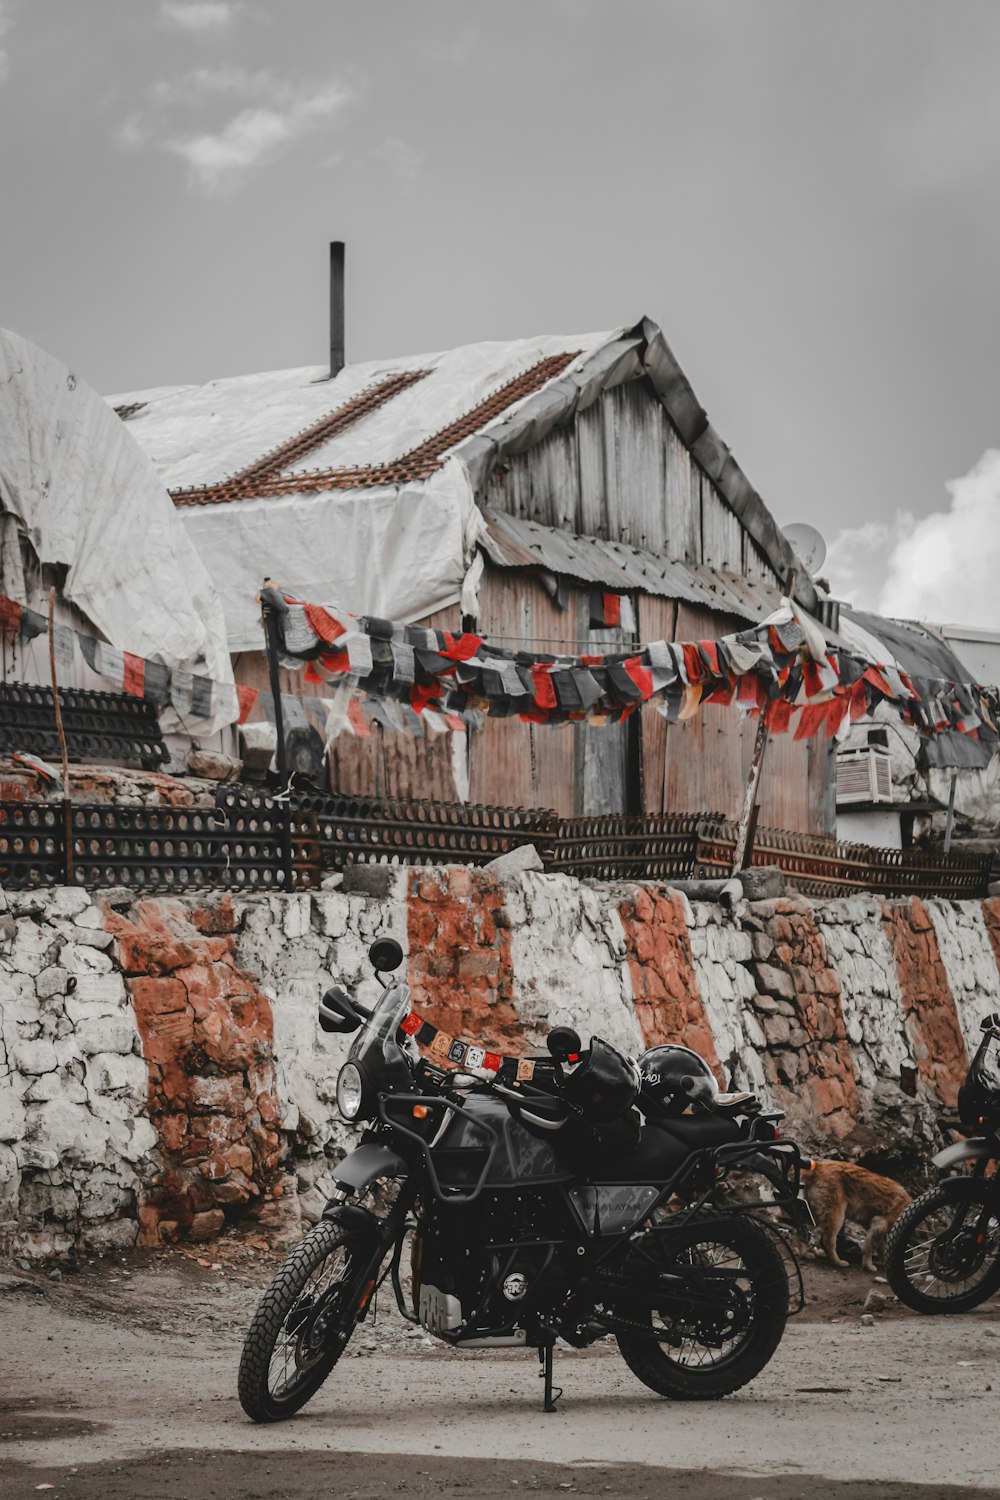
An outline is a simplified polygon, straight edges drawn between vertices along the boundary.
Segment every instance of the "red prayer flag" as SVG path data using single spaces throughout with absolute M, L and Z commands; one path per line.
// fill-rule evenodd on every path
M 531 675 L 534 686 L 534 694 L 537 704 L 541 707 L 550 709 L 557 707 L 557 699 L 554 686 L 551 680 L 551 666 L 540 664 L 531 668 Z
M 798 741 L 812 737 L 817 734 L 821 726 L 825 727 L 827 704 L 819 705 L 805 705 L 799 712 L 799 721 L 793 738 Z
M 438 704 L 440 689 L 437 684 L 425 684 L 415 683 L 410 689 L 409 697 L 410 703 L 414 710 L 419 713 L 429 706 Z
M 10 643 L 14 641 L 18 633 L 23 613 L 23 606 L 16 601 L 5 596 L 0 596 L 0 637 Z
M 851 722 L 855 723 L 866 715 L 868 711 L 867 696 L 863 677 L 853 685 L 850 692 L 850 714 Z
M 653 689 L 652 675 L 650 670 L 643 665 L 640 657 L 636 656 L 628 659 L 623 663 L 624 669 L 629 677 L 640 691 L 644 700 L 651 696 Z
M 486 1071 L 491 1071 L 495 1072 L 500 1069 L 503 1060 L 501 1055 L 491 1051 L 486 1051 L 483 1061 L 482 1066 Z
M 846 696 L 838 695 L 825 705 L 826 709 L 826 735 L 828 739 L 833 738 L 841 726 L 849 710 L 849 702 Z
M 259 697 L 259 689 L 247 686 L 238 686 L 237 690 L 239 705 L 239 714 L 238 723 L 242 725 L 246 722 Z
M 606 626 L 614 626 L 620 624 L 621 618 L 621 599 L 619 594 L 604 592 L 603 597 L 603 611 Z
M 877 666 L 870 665 L 863 675 L 862 681 L 868 681 L 880 692 L 889 699 L 893 697 L 893 691 L 888 682 Z
M 770 732 L 776 734 L 783 734 L 788 732 L 793 710 L 792 706 L 787 700 L 779 698 L 769 701 L 765 709 L 765 722 Z
M 400 1024 L 400 1028 L 405 1034 L 410 1036 L 415 1035 L 423 1023 L 422 1017 L 417 1012 L 410 1012 Z
M 124 650 L 123 654 L 123 690 L 127 693 L 137 696 L 142 696 L 144 688 L 144 673 L 145 663 L 144 659 Z
M 475 655 L 482 643 L 482 638 L 470 633 L 463 633 L 460 637 L 456 638 L 448 632 L 442 632 L 445 647 L 440 652 L 445 658 L 455 661 L 468 661 Z
M 362 738 L 370 737 L 371 731 L 360 704 L 356 699 L 351 698 L 348 703 L 348 719 L 356 735 Z
M 305 602 L 304 607 L 307 620 L 309 624 L 321 641 L 327 644 L 332 644 L 345 633 L 345 629 L 336 619 L 320 606 Z
M 704 666 L 697 645 L 693 643 L 684 643 L 681 648 L 683 652 L 686 672 L 690 684 L 695 684 L 701 681 L 704 675 Z

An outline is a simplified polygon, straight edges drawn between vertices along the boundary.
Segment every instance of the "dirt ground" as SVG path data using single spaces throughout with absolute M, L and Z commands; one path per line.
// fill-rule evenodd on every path
M 805 1264 L 806 1308 L 792 1320 L 773 1362 L 747 1389 L 720 1403 L 667 1403 L 636 1383 L 609 1340 L 583 1352 L 558 1349 L 555 1381 L 565 1389 L 557 1415 L 542 1414 L 536 1359 L 529 1350 L 455 1353 L 404 1323 L 384 1299 L 318 1396 L 298 1418 L 279 1426 L 255 1427 L 244 1419 L 234 1392 L 241 1342 L 257 1298 L 281 1260 L 261 1240 L 233 1235 L 209 1246 L 129 1253 L 50 1276 L 15 1265 L 0 1267 L 0 1498 L 35 1495 L 218 1500 L 311 1496 L 320 1491 L 364 1500 L 387 1494 L 509 1496 L 523 1490 L 536 1495 L 668 1495 L 679 1500 L 820 1500 L 918 1500 L 995 1495 L 1000 1484 L 1000 1459 L 993 1439 L 1000 1410 L 1000 1298 L 965 1318 L 918 1318 L 893 1302 L 886 1287 L 856 1269 L 841 1273 L 819 1263 Z M 859 1320 L 871 1291 L 886 1299 L 869 1327 Z

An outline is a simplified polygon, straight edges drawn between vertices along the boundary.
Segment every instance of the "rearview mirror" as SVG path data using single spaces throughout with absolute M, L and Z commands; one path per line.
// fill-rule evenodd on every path
M 382 938 L 375 941 L 369 949 L 369 958 L 375 970 L 379 972 L 387 972 L 396 970 L 403 961 L 403 951 L 399 942 L 391 938 Z

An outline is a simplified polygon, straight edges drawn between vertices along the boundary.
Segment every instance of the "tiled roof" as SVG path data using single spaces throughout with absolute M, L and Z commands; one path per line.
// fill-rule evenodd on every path
M 175 489 L 170 492 L 177 506 L 203 505 L 241 499 L 330 490 L 348 490 L 400 484 L 428 478 L 439 467 L 448 451 L 523 398 L 535 393 L 567 367 L 577 355 L 576 351 L 548 356 L 509 381 L 469 411 L 396 459 L 380 464 L 289 473 L 283 472 L 350 425 L 428 375 L 426 371 L 413 371 L 393 376 L 358 396 L 241 471 L 216 484 Z

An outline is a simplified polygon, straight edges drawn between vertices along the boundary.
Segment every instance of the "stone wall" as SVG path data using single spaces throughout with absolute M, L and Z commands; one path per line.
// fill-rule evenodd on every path
M 566 1022 L 607 1037 L 630 1052 L 673 1039 L 698 1049 L 726 1085 L 753 1088 L 788 1112 L 788 1128 L 808 1149 L 911 1171 L 939 1143 L 983 1015 L 1000 1007 L 1000 902 L 781 899 L 739 904 L 732 913 L 665 888 L 584 884 L 565 876 L 526 873 L 502 878 L 462 867 L 430 871 L 371 867 L 350 871 L 340 889 L 290 896 L 268 894 L 136 900 L 126 892 L 8 893 L 0 917 L 0 1248 L 38 1256 L 213 1236 L 226 1222 L 248 1217 L 278 1237 L 317 1217 L 331 1188 L 330 1162 L 351 1138 L 335 1112 L 335 1080 L 351 1039 L 324 1035 L 316 1025 L 316 1000 L 333 980 L 371 1001 L 378 989 L 365 955 L 375 936 L 391 934 L 404 946 L 415 1008 L 454 1035 L 514 1052 L 538 1046 L 550 1026 Z M 916 1098 L 899 1089 L 901 1068 L 914 1071 Z

